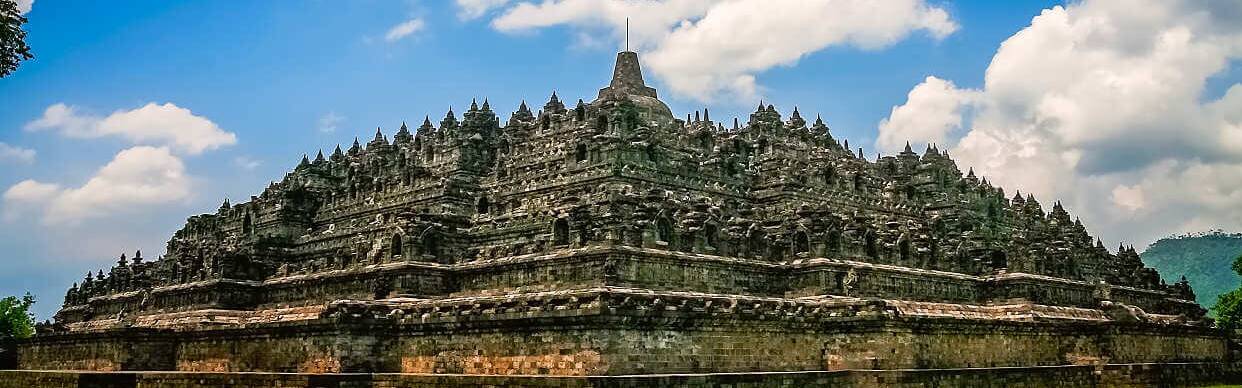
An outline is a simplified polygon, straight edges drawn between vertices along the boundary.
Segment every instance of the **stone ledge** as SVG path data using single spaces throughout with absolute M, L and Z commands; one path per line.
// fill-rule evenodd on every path
M 210 280 L 151 289 L 152 294 L 192 291 L 224 285 L 256 289 L 319 282 L 345 277 L 391 275 L 424 271 L 447 274 L 483 271 L 517 265 L 554 265 L 562 261 L 589 258 L 600 260 L 606 267 L 610 255 L 637 255 L 627 260 L 673 260 L 728 267 L 741 267 L 765 271 L 789 271 L 793 273 L 807 273 L 824 270 L 844 268 L 866 270 L 937 280 L 951 280 L 969 282 L 979 285 L 986 283 L 998 284 L 1032 282 L 1063 285 L 1089 292 L 1095 285 L 1080 281 L 1014 272 L 982 276 L 865 262 L 848 258 L 814 258 L 775 262 L 752 259 L 624 246 L 610 246 L 600 245 L 557 250 L 549 253 L 529 254 L 453 264 L 441 264 L 417 262 L 393 262 L 329 271 L 313 274 L 300 274 L 268 279 L 262 282 L 225 280 Z M 1176 299 L 1157 291 L 1110 285 L 1116 291 L 1153 298 L 1160 298 L 1174 305 L 1193 305 L 1192 301 Z M 129 301 L 134 303 L 145 295 L 139 291 L 130 292 L 91 298 L 92 303 L 105 303 Z M 74 323 L 88 327 L 112 325 L 107 318 L 92 322 Z M 66 306 L 61 312 L 79 312 L 87 306 Z M 146 311 L 154 314 L 131 313 L 135 315 L 162 315 L 168 312 Z M 814 294 L 835 293 L 830 289 L 826 290 L 816 289 Z M 232 319 L 220 316 L 222 322 Z M 1077 307 L 1095 307 L 1088 304 Z M 489 294 L 483 291 L 479 296 Z
M 833 371 L 755 372 L 730 373 L 567 376 L 365 373 L 314 374 L 310 373 L 220 372 L 142 372 L 24 371 L 0 370 L 0 388 L 28 388 L 74 386 L 141 387 L 204 387 L 224 385 L 258 387 L 445 387 L 470 386 L 555 387 L 643 387 L 647 386 L 706 387 L 726 386 L 743 387 L 839 386 L 844 387 L 918 387 L 933 385 L 944 387 L 965 386 L 1048 386 L 1071 387 L 1183 386 L 1242 383 L 1242 363 L 1148 363 L 1144 364 L 1115 364 L 943 369 L 895 369 L 889 370 L 857 369 Z
M 1105 311 L 1098 309 L 1019 303 L 986 305 L 830 296 L 791 298 L 681 291 L 662 291 L 622 287 L 605 286 L 553 291 L 530 292 L 517 294 L 436 298 L 396 298 L 380 300 L 340 300 L 316 306 L 261 310 L 226 310 L 212 309 L 139 316 L 128 320 L 106 319 L 67 325 L 68 333 L 84 333 L 126 328 L 176 329 L 180 331 L 188 331 L 249 327 L 306 322 L 368 322 L 375 321 L 404 326 L 429 324 L 607 315 L 614 316 L 656 318 L 712 318 L 733 317 L 771 321 L 786 321 L 803 323 L 903 319 L 925 319 L 997 322 L 1068 322 L 1106 324 L 1117 321 Z M 1146 325 L 1161 326 L 1195 327 L 1174 316 L 1148 314 Z

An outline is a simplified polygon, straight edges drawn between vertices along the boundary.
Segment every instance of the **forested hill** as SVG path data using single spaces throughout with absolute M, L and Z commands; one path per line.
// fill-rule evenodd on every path
M 1142 260 L 1149 266 L 1156 268 L 1167 282 L 1173 283 L 1185 274 L 1196 294 L 1197 302 L 1206 308 L 1211 308 L 1215 303 L 1218 295 L 1237 288 L 1242 280 L 1231 268 L 1233 260 L 1242 253 L 1242 233 L 1231 234 L 1218 231 L 1174 236 L 1158 240 L 1141 253 Z

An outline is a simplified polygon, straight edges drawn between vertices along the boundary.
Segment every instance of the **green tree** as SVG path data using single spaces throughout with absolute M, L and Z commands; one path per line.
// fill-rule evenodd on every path
M 35 300 L 29 293 L 22 297 L 10 296 L 0 300 L 0 369 L 10 369 L 16 367 L 16 340 L 34 335 L 34 317 L 29 308 L 34 304 Z
M 28 21 L 18 10 L 16 0 L 0 0 L 0 78 L 6 77 L 16 70 L 21 61 L 34 58 L 25 42 L 26 32 L 21 27 Z
M 1242 286 L 1241 288 L 1220 295 L 1212 309 L 1216 315 L 1216 320 L 1219 327 L 1231 330 L 1236 330 L 1242 328 Z M 1233 260 L 1232 269 L 1236 272 L 1242 275 L 1242 254 Z
M 28 338 L 34 334 L 34 316 L 29 308 L 35 303 L 35 299 L 29 293 L 22 297 L 10 296 L 0 300 L 0 338 L 7 339 L 15 339 Z

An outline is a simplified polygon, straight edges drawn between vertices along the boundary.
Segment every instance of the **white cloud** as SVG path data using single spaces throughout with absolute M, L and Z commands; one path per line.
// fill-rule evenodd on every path
M 492 10 L 504 6 L 510 0 L 454 0 L 459 9 L 459 17 L 466 20 L 478 18 Z
M 608 34 L 619 43 L 626 38 L 626 17 L 630 18 L 630 48 L 648 52 L 644 59 L 653 73 L 667 84 L 672 92 L 701 100 L 712 100 L 724 96 L 752 100 L 759 92 L 756 75 L 773 67 L 793 65 L 805 55 L 836 45 L 848 45 L 866 49 L 885 48 L 921 29 L 940 39 L 956 30 L 957 26 L 943 9 L 927 5 L 923 0 L 872 1 L 868 0 L 825 0 L 803 1 L 741 0 L 729 1 L 695 0 L 632 1 L 618 0 L 545 0 L 539 3 L 520 2 L 510 6 L 490 23 L 496 30 L 511 33 L 565 24 L 577 29 Z
M 1142 187 L 1138 185 L 1130 186 L 1122 185 L 1118 185 L 1113 188 L 1111 195 L 1112 202 L 1121 208 L 1128 210 L 1132 212 L 1142 209 L 1146 206 L 1145 196 Z
M 972 166 L 994 182 L 1047 198 L 1063 198 L 1109 239 L 1143 242 L 1194 227 L 1242 228 L 1242 145 L 1242 84 L 1235 85 L 1220 99 L 1203 98 L 1208 79 L 1224 70 L 1230 62 L 1242 58 L 1242 26 L 1234 17 L 1242 14 L 1242 2 L 1142 0 L 1124 2 L 1089 0 L 1048 9 L 1000 46 L 986 72 L 983 88 L 964 91 L 933 77 L 913 89 L 909 100 L 882 123 L 878 145 L 891 147 L 895 139 L 947 137 L 960 164 Z M 964 118 L 969 128 L 956 133 L 954 125 Z
M 385 35 L 385 40 L 389 42 L 394 42 L 408 36 L 425 28 L 425 23 L 422 18 L 413 18 L 394 26 L 389 29 Z
M 13 221 L 43 205 L 60 192 L 60 186 L 53 184 L 42 183 L 32 180 L 24 180 L 12 186 L 4 193 L 3 198 L 5 206 L 4 216 L 4 220 L 9 221 Z
M 106 117 L 99 117 L 81 113 L 74 107 L 61 103 L 48 106 L 42 117 L 27 124 L 25 128 L 30 131 L 56 130 L 66 137 L 83 138 L 96 138 L 108 136 L 122 137 L 135 144 L 170 146 L 189 154 L 197 154 L 236 143 L 236 136 L 232 133 L 225 131 L 208 119 L 171 103 L 160 104 L 150 103 L 134 110 L 118 110 Z
M 3 195 L 7 219 L 34 211 L 41 213 L 43 223 L 47 225 L 73 224 L 88 219 L 99 218 L 146 207 L 183 201 L 191 196 L 191 179 L 186 175 L 183 163 L 165 147 L 136 146 L 120 152 L 80 187 L 66 188 L 56 184 L 25 180 L 9 188 Z
M 953 82 L 930 76 L 909 92 L 906 104 L 894 107 L 889 117 L 879 123 L 877 145 L 881 151 L 891 153 L 900 151 L 907 141 L 915 142 L 921 146 L 930 143 L 943 143 L 949 134 L 962 128 L 963 112 L 975 98 L 976 91 L 957 89 Z
M 36 155 L 36 151 L 34 150 L 11 145 L 1 142 L 0 143 L 0 163 L 11 162 L 9 163 L 29 164 L 34 162 Z
M 635 48 L 647 48 L 654 47 L 671 33 L 673 28 L 685 20 L 701 18 L 718 0 L 670 0 L 648 1 L 606 0 L 546 0 L 537 4 L 530 2 L 518 2 L 507 9 L 491 21 L 492 27 L 502 32 L 513 33 L 560 25 L 567 25 L 594 33 L 602 32 L 613 37 L 615 42 L 623 42 L 626 37 L 626 24 L 629 19 L 631 45 Z
M 243 170 L 252 171 L 262 165 L 262 161 L 254 159 L 250 157 L 242 156 L 238 156 L 233 159 L 234 165 Z
M 328 112 L 319 118 L 317 122 L 317 127 L 320 132 L 328 133 L 335 132 L 338 128 L 340 123 L 344 121 L 346 117 L 339 115 L 334 112 Z
M 5 192 L 4 199 L 25 202 L 37 202 L 44 201 L 48 199 L 60 190 L 58 185 L 41 183 L 33 180 L 25 180 L 13 186 Z
M 25 14 L 31 11 L 35 0 L 16 0 L 17 9 L 20 14 Z

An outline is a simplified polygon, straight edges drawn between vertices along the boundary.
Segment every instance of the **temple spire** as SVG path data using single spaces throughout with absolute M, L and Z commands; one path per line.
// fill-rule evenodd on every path
M 656 90 L 645 85 L 637 53 L 628 50 L 618 53 L 610 85 L 600 90 L 600 98 L 611 92 L 617 92 L 627 94 L 657 98 Z

